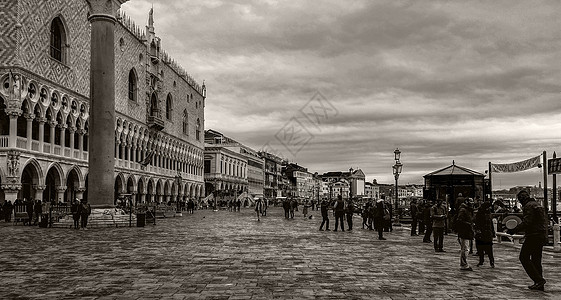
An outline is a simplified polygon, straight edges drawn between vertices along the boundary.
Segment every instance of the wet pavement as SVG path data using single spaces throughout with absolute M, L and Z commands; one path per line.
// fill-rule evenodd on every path
M 431 244 L 422 243 L 422 237 L 410 237 L 408 230 L 398 229 L 386 234 L 387 241 L 378 241 L 375 232 L 361 229 L 361 218 L 355 217 L 354 231 L 337 232 L 317 231 L 322 220 L 317 211 L 312 212 L 314 219 L 305 218 L 299 212 L 293 220 L 285 220 L 281 208 L 269 208 L 269 214 L 258 222 L 252 210 L 247 209 L 237 212 L 202 210 L 182 217 L 157 220 L 157 224 L 139 228 L 100 228 L 85 230 L 12 226 L 0 222 L 0 299 L 561 299 L 561 279 L 556 278 L 561 271 L 561 254 L 544 253 L 544 275 L 548 282 L 545 293 L 526 289 L 531 283 L 518 261 L 519 250 L 511 246 L 495 244 L 496 268 L 491 269 L 487 260 L 485 266 L 476 268 L 477 258 L 470 255 L 470 263 L 475 270 L 471 272 L 459 271 L 459 246 L 453 235 L 445 236 L 445 253 L 435 253 Z M 335 223 L 331 217 L 331 230 Z

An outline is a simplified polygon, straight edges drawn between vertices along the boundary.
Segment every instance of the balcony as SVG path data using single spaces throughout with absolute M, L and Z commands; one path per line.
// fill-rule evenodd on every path
M 164 129 L 164 120 L 157 116 L 156 116 L 151 115 L 147 117 L 147 123 L 148 127 L 158 130 L 160 130 Z

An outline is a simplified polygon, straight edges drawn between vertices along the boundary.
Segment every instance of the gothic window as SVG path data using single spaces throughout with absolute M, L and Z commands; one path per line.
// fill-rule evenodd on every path
M 188 115 L 187 110 L 184 110 L 183 115 L 183 133 L 186 135 L 188 135 Z
M 137 81 L 137 78 L 133 68 L 131 69 L 129 73 L 128 84 L 128 99 L 136 102 Z
M 51 23 L 50 34 L 50 56 L 55 59 L 61 62 L 64 62 L 64 49 L 66 42 L 66 35 L 64 27 L 62 22 L 60 18 L 56 16 Z
M 166 119 L 171 120 L 172 106 L 172 98 L 171 94 L 168 94 L 166 101 Z
M 150 115 L 153 116 L 158 116 L 158 111 L 156 94 L 154 93 L 153 93 L 151 98 L 150 105 Z
M 196 140 L 199 140 L 200 142 L 200 138 L 201 126 L 200 119 L 197 119 L 196 124 Z

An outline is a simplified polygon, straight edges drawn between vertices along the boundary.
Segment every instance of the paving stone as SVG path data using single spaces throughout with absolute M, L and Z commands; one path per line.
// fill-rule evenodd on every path
M 270 208 L 267 216 L 257 222 L 251 209 L 235 212 L 202 210 L 182 217 L 158 220 L 157 225 L 148 224 L 142 228 L 95 228 L 85 231 L 66 228 L 41 228 L 25 226 L 11 226 L 0 222 L 0 235 L 2 239 L 0 258 L 0 299 L 317 299 L 561 299 L 561 282 L 556 277 L 561 271 L 560 254 L 544 252 L 544 274 L 548 281 L 545 292 L 530 291 L 525 287 L 531 283 L 518 261 L 519 249 L 503 244 L 495 244 L 496 268 L 492 269 L 487 265 L 466 273 L 459 270 L 459 247 L 454 235 L 445 235 L 445 253 L 434 253 L 431 244 L 422 243 L 422 237 L 411 237 L 406 228 L 385 233 L 386 241 L 378 241 L 376 232 L 357 228 L 352 231 L 338 232 L 317 231 L 321 220 L 318 211 L 312 211 L 313 219 L 304 218 L 301 214 L 292 220 L 285 220 L 281 208 Z M 477 257 L 469 256 L 469 264 L 476 265 Z

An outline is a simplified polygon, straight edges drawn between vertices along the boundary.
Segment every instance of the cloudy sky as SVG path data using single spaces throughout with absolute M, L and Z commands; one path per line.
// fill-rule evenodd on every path
M 402 151 L 403 172 L 400 183 L 422 183 L 422 175 L 455 162 L 460 165 L 483 172 L 488 162 L 507 163 L 527 159 L 548 150 L 548 155 L 559 149 L 561 133 L 561 21 L 558 14 L 561 4 L 556 1 L 351 1 L 331 0 L 297 1 L 257 0 L 250 1 L 132 0 L 122 7 L 137 23 L 146 24 L 149 9 L 153 4 L 156 34 L 162 38 L 163 48 L 200 82 L 205 81 L 208 90 L 205 114 L 205 128 L 217 130 L 255 149 L 266 149 L 319 173 L 360 168 L 367 174 L 367 180 L 392 183 L 393 150 L 397 147 Z M 513 174 L 497 174 L 492 181 L 495 188 L 521 184 L 537 185 L 543 178 L 539 169 Z

